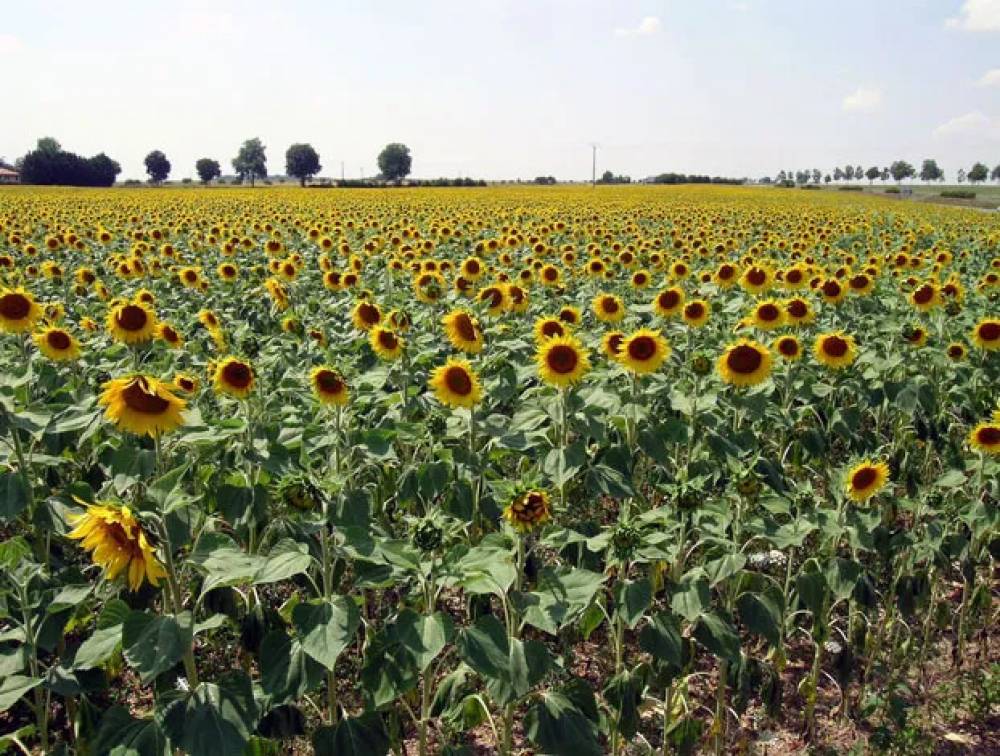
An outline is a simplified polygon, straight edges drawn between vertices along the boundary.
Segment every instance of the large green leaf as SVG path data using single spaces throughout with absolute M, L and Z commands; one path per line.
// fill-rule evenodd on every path
M 660 612 L 652 617 L 639 633 L 639 641 L 641 648 L 652 656 L 656 661 L 679 668 L 684 664 L 684 642 L 681 635 L 679 622 L 675 616 L 669 612 Z
M 298 639 L 289 637 L 283 630 L 274 630 L 266 635 L 261 643 L 259 655 L 261 672 L 261 688 L 268 697 L 272 705 L 296 700 L 309 691 L 319 686 L 324 678 L 324 667 L 315 661 L 304 652 Z
M 543 753 L 555 756 L 600 756 L 603 752 L 598 740 L 598 733 L 596 724 L 585 716 L 569 697 L 559 692 L 553 691 L 542 694 L 539 698 L 529 709 L 524 720 L 525 731 L 528 737 Z
M 696 640 L 718 658 L 734 661 L 738 660 L 740 653 L 740 639 L 736 630 L 730 622 L 713 612 L 706 612 L 699 619 L 694 629 L 693 634 Z
M 369 712 L 358 717 L 342 719 L 336 726 L 326 726 L 318 728 L 311 739 L 316 756 L 385 756 L 389 751 L 391 742 L 382 717 L 376 712 Z
M 250 680 L 244 672 L 238 671 L 223 676 L 218 683 L 203 683 L 183 698 L 168 705 L 163 717 L 163 726 L 173 746 L 181 749 L 190 756 L 243 756 L 245 747 L 256 724 L 258 714 Z
M 134 719 L 124 706 L 112 706 L 102 717 L 97 739 L 94 748 L 94 753 L 110 756 L 171 756 L 171 749 L 166 736 L 155 719 Z
M 767 639 L 775 649 L 782 645 L 781 610 L 768 595 L 745 592 L 738 597 L 737 607 L 741 621 L 748 627 L 750 631 Z
M 642 578 L 635 580 L 627 580 L 616 583 L 614 589 L 614 596 L 616 607 L 615 611 L 624 621 L 628 628 L 633 629 L 641 620 L 645 612 L 649 608 L 652 598 L 652 587 L 649 578 Z
M 516 600 L 523 614 L 525 622 L 551 634 L 556 634 L 559 629 L 576 620 L 591 603 L 602 586 L 604 578 L 601 574 L 584 569 L 563 566 L 555 569 L 545 567 L 538 575 L 536 590 L 518 595 Z
M 271 550 L 266 559 L 253 576 L 253 583 L 258 584 L 272 583 L 282 581 L 307 571 L 312 561 L 307 546 L 288 539 L 281 539 Z
M 193 630 L 190 613 L 185 612 L 175 617 L 170 615 L 159 615 L 138 611 L 132 611 L 125 620 L 122 631 L 122 643 L 126 660 L 139 671 L 141 682 L 147 683 L 179 662 L 190 645 L 193 637 Z
M 360 613 L 355 602 L 349 596 L 341 596 L 328 600 L 322 600 L 299 604 L 293 609 L 292 622 L 299 634 L 301 645 L 306 654 L 329 670 L 334 669 L 339 655 L 352 642 L 360 624 Z
M 494 616 L 487 615 L 480 618 L 470 627 L 459 633 L 456 643 L 460 656 L 474 671 L 486 680 L 488 693 L 497 703 L 503 705 L 523 697 L 544 677 L 551 665 L 551 657 L 543 644 L 533 640 L 524 641 L 508 638 L 505 628 Z
M 28 507 L 28 492 L 19 473 L 9 469 L 0 471 L 0 522 L 13 520 Z
M 5 711 L 12 706 L 23 696 L 42 683 L 42 678 L 32 678 L 20 675 L 12 675 L 0 681 L 0 712 Z

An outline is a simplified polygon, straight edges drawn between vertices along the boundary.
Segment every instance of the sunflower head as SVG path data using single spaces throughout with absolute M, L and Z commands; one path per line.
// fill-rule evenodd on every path
M 644 374 L 653 372 L 659 369 L 670 354 L 670 349 L 666 341 L 662 336 L 659 331 L 646 328 L 642 328 L 629 335 L 623 343 L 618 360 L 629 370 L 638 374 Z
M 478 376 L 467 361 L 451 359 L 444 365 L 438 367 L 432 372 L 429 384 L 439 402 L 452 407 L 472 408 L 481 401 L 482 392 Z
M 81 352 L 79 344 L 75 337 L 65 329 L 55 326 L 48 326 L 33 335 L 33 339 L 41 352 L 49 359 L 58 362 L 72 361 L 78 358 Z
M 1000 411 L 994 413 L 993 421 L 980 423 L 969 433 L 968 442 L 971 447 L 985 454 L 995 456 L 1000 455 Z
M 157 322 L 155 313 L 149 305 L 141 302 L 121 302 L 109 310 L 107 318 L 107 329 L 115 340 L 130 345 L 142 344 L 151 340 L 155 334 Z
M 109 504 L 90 504 L 77 500 L 86 507 L 85 512 L 72 517 L 73 530 L 67 534 L 69 538 L 80 541 L 83 548 L 91 553 L 91 558 L 95 564 L 103 568 L 109 581 L 124 575 L 130 588 L 136 592 L 145 581 L 155 586 L 167 575 L 157 558 L 149 536 L 128 507 Z
M 739 387 L 756 385 L 766 380 L 771 373 L 772 357 L 770 350 L 761 343 L 746 339 L 742 339 L 728 346 L 717 362 L 717 370 L 721 378 L 726 382 Z
M 845 482 L 845 490 L 848 496 L 855 501 L 861 502 L 866 501 L 876 494 L 885 486 L 889 479 L 889 468 L 886 462 L 882 461 L 875 462 L 870 460 L 864 460 L 848 471 Z
M 447 314 L 442 320 L 448 340 L 455 349 L 470 354 L 476 354 L 482 350 L 484 341 L 482 332 L 477 321 L 469 312 L 459 309 Z
M 33 295 L 23 289 L 6 289 L 0 288 L 0 331 L 10 333 L 25 333 L 32 330 L 43 315 L 42 307 L 35 300 Z
M 247 398 L 254 387 L 255 377 L 253 368 L 249 361 L 230 356 L 222 360 L 216 364 L 212 376 L 215 392 L 239 399 Z
M 514 529 L 522 533 L 528 533 L 538 528 L 551 519 L 550 499 L 546 492 L 538 490 L 531 490 L 518 494 L 504 510 L 503 516 Z
M 579 382 L 590 369 L 588 352 L 578 340 L 571 336 L 558 336 L 547 339 L 539 345 L 536 354 L 540 378 L 547 383 L 561 388 L 565 388 Z
M 322 404 L 327 405 L 342 406 L 347 404 L 349 397 L 349 391 L 346 383 L 340 373 L 331 368 L 324 366 L 317 366 L 310 372 L 310 381 L 313 393 L 317 400 Z
M 120 429 L 137 434 L 155 437 L 178 428 L 184 424 L 182 413 L 186 406 L 186 402 L 172 393 L 169 385 L 149 376 L 139 374 L 111 380 L 105 383 L 99 402 L 105 409 L 105 418 Z
M 835 370 L 842 369 L 852 364 L 857 356 L 857 347 L 853 337 L 840 331 L 824 333 L 817 336 L 813 348 L 814 355 L 819 362 L 828 367 Z
M 987 351 L 995 351 L 1000 350 L 1000 318 L 987 317 L 980 320 L 973 329 L 971 336 L 972 340 L 978 348 Z

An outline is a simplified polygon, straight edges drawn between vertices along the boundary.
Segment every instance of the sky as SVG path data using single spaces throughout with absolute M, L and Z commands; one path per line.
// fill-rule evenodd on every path
M 310 142 L 320 153 L 324 176 L 372 175 L 381 146 L 397 140 L 411 147 L 414 177 L 460 176 L 493 179 L 554 175 L 561 180 L 589 179 L 593 144 L 597 144 L 597 170 L 639 177 L 669 171 L 755 177 L 814 167 L 830 173 L 836 164 L 887 165 L 893 160 L 935 158 L 949 176 L 976 161 L 1000 164 L 1000 0 L 283 0 L 175 0 L 167 2 L 37 0 L 7 4 L 0 29 L 0 155 L 11 162 L 48 134 L 83 156 L 104 151 L 123 165 L 122 178 L 145 178 L 143 158 L 151 149 L 162 149 L 174 165 L 171 179 L 193 176 L 198 157 L 216 158 L 226 174 L 242 140 L 257 136 L 267 147 L 269 173 L 284 173 L 284 151 L 294 142 Z

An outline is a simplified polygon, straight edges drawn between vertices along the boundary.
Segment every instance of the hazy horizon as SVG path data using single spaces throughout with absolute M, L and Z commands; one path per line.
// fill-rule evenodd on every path
M 935 158 L 952 182 L 959 167 L 1000 164 L 1000 0 L 810 3 L 723 0 L 694 4 L 674 2 L 574 2 L 570 0 L 400 3 L 290 3 L 278 10 L 263 2 L 191 2 L 137 5 L 108 1 L 82 6 L 62 0 L 10 7 L 0 37 L 0 63 L 7 72 L 0 116 L 0 155 L 12 162 L 32 148 L 39 137 L 54 136 L 64 148 L 87 156 L 103 151 L 122 164 L 120 180 L 145 177 L 143 158 L 152 149 L 164 150 L 173 165 L 171 180 L 193 175 L 198 157 L 217 158 L 226 174 L 242 140 L 258 135 L 268 148 L 268 173 L 284 174 L 284 150 L 293 142 L 310 142 L 321 155 L 322 176 L 355 178 L 376 173 L 375 157 L 385 142 L 402 141 L 412 149 L 414 177 L 463 176 L 493 180 L 552 175 L 563 181 L 590 178 L 592 142 L 599 144 L 597 168 L 638 178 L 666 171 L 752 177 L 816 167 L 825 173 L 848 163 L 865 166 Z

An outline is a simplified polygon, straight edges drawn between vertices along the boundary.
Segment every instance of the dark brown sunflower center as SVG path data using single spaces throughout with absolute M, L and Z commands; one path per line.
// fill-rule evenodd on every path
M 9 320 L 21 320 L 26 318 L 30 312 L 31 308 L 31 304 L 27 297 L 18 293 L 12 292 L 0 297 L 0 313 L 5 318 Z
M 647 279 L 645 274 L 639 274 L 634 275 L 633 280 L 635 284 L 640 286 L 645 284 Z
M 822 286 L 822 291 L 825 296 L 830 297 L 834 297 L 839 296 L 842 290 L 840 284 L 833 280 L 828 280 Z
M 390 331 L 384 330 L 379 333 L 378 339 L 381 346 L 388 350 L 394 350 L 398 345 L 398 341 L 394 333 Z
M 610 350 L 616 355 L 620 353 L 624 338 L 623 334 L 615 333 L 610 335 L 607 342 Z
M 181 378 L 178 380 L 178 384 L 184 391 L 193 391 L 195 385 L 193 380 L 189 378 Z
M 554 372 L 560 374 L 568 374 L 573 372 L 577 366 L 579 359 L 577 352 L 573 347 L 561 344 L 555 346 L 548 351 L 546 358 L 547 365 Z
M 654 338 L 647 336 L 639 336 L 630 340 L 627 347 L 629 357 L 635 360 L 644 362 L 649 360 L 657 353 L 657 345 Z
M 223 368 L 222 375 L 223 381 L 228 385 L 237 389 L 244 389 L 249 386 L 252 380 L 252 371 L 248 364 L 241 362 L 234 361 L 226 363 Z
M 976 440 L 981 444 L 988 446 L 994 446 L 1000 444 L 1000 427 L 992 425 L 988 425 L 978 430 L 976 434 Z
M 605 313 L 612 314 L 616 313 L 619 309 L 617 301 L 612 297 L 604 297 L 601 301 L 601 305 L 602 309 Z
M 133 380 L 122 392 L 122 397 L 126 405 L 133 411 L 150 415 L 161 415 L 170 407 L 170 402 L 162 398 L 154 391 L 150 387 L 145 378 L 140 377 Z
M 63 331 L 55 330 L 47 333 L 46 338 L 48 345 L 53 348 L 60 351 L 66 350 L 70 348 L 72 342 L 68 334 Z
M 466 396 L 470 394 L 472 390 L 472 382 L 471 377 L 463 367 L 453 366 L 446 371 L 444 378 L 445 384 L 452 393 L 462 396 Z
M 779 308 L 773 304 L 764 304 L 759 307 L 757 311 L 758 318 L 763 321 L 768 322 L 777 320 L 781 315 Z
M 664 292 L 659 295 L 658 300 L 661 307 L 665 309 L 673 309 L 679 304 L 680 296 L 677 291 L 669 290 Z
M 705 309 L 703 304 L 699 302 L 692 302 L 685 307 L 685 314 L 688 318 L 698 320 L 705 314 Z
M 1000 322 L 989 321 L 980 325 L 978 329 L 978 336 L 984 341 L 990 342 L 1000 340 Z
M 801 282 L 803 278 L 802 272 L 798 270 L 790 270 L 786 275 L 786 281 L 795 284 Z
M 858 470 L 853 474 L 851 482 L 852 488 L 856 490 L 864 490 L 870 487 L 876 482 L 878 475 L 877 470 L 869 465 Z
M 828 336 L 822 340 L 822 348 L 823 352 L 830 356 L 838 358 L 843 356 L 848 352 L 849 346 L 846 340 L 838 336 Z
M 339 394 L 344 386 L 342 379 L 335 373 L 329 370 L 324 370 L 317 373 L 316 380 L 318 386 L 322 392 L 332 394 Z
M 752 286 L 761 286 L 766 282 L 767 276 L 765 272 L 759 269 L 751 269 L 747 275 L 747 279 Z
M 557 279 L 558 275 L 558 271 L 554 268 L 545 268 L 543 271 L 543 275 L 545 279 L 549 281 L 553 281 Z
M 474 260 L 470 260 L 466 262 L 465 269 L 466 273 L 470 275 L 474 275 L 478 274 L 480 270 L 480 266 L 478 262 Z
M 571 324 L 575 324 L 577 319 L 576 313 L 573 310 L 565 309 L 559 312 L 559 319 L 567 323 Z
M 115 318 L 116 324 L 122 329 L 126 331 L 139 331 L 146 327 L 149 319 L 147 312 L 141 307 L 133 304 L 129 304 L 120 308 Z
M 719 268 L 718 274 L 720 279 L 727 280 L 733 277 L 735 270 L 732 266 L 724 265 Z
M 958 345 L 953 345 L 948 348 L 948 355 L 953 358 L 961 357 L 964 351 L 962 347 Z
M 934 289 L 931 287 L 925 284 L 914 292 L 914 301 L 919 304 L 925 304 L 931 301 L 934 295 Z
M 787 338 L 779 341 L 778 348 L 781 353 L 786 356 L 794 356 L 798 354 L 799 348 L 798 342 L 792 338 Z
M 503 302 L 503 294 L 501 290 L 494 287 L 492 287 L 483 291 L 483 300 L 488 302 L 490 308 L 498 308 Z
M 732 371 L 739 374 L 751 374 L 758 370 L 762 364 L 763 360 L 763 355 L 755 348 L 746 344 L 737 346 L 728 352 L 726 359 L 726 363 L 728 368 Z
M 793 318 L 802 318 L 808 313 L 808 305 L 802 300 L 797 299 L 791 301 L 787 306 L 787 311 Z

